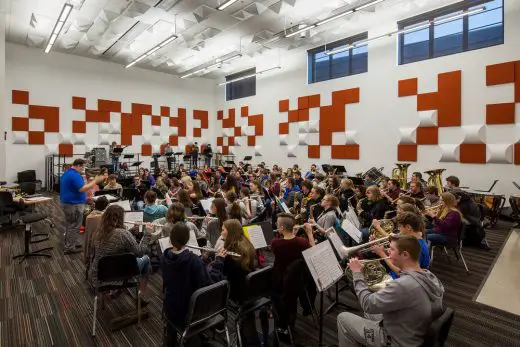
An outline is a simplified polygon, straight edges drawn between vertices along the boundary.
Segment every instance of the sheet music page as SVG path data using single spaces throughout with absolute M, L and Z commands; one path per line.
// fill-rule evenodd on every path
M 171 242 L 169 237 L 166 237 L 158 239 L 159 245 L 160 245 L 161 253 L 165 253 L 164 252 L 167 248 L 171 248 L 172 246 Z
M 267 243 L 262 229 L 261 226 L 257 225 L 251 225 L 253 226 L 243 227 L 244 233 L 249 239 L 253 245 L 255 249 L 267 248 Z
M 336 232 L 331 232 L 327 234 L 327 236 L 332 245 L 336 251 L 337 254 L 341 257 L 341 256 L 343 253 L 344 244 L 343 243 L 339 236 Z
M 360 222 L 358 217 L 355 212 L 353 208 L 349 208 L 349 210 L 347 213 L 347 215 L 349 219 L 354 225 L 355 227 L 359 229 L 360 227 Z
M 28 201 L 41 201 L 52 200 L 52 198 L 48 197 L 38 196 L 40 197 L 25 198 L 21 198 Z
M 327 289 L 339 280 L 343 275 L 343 271 L 340 266 L 330 243 L 328 242 L 322 242 L 317 245 L 310 248 L 302 252 L 302 254 L 307 265 L 319 291 L 321 292 Z
M 119 201 L 110 203 L 109 206 L 112 205 L 116 205 L 120 206 L 126 211 L 131 211 L 130 201 L 128 200 L 122 200 L 124 201 Z
M 208 213 L 210 212 L 210 208 L 213 200 L 215 199 L 213 198 L 207 198 L 209 199 L 200 200 L 200 202 L 205 211 Z
M 198 244 L 195 233 L 194 232 L 190 232 L 190 237 L 187 243 L 187 245 L 193 246 L 197 246 L 198 248 Z M 189 248 L 187 249 L 198 256 L 201 256 L 201 251 L 197 249 Z
M 144 212 L 140 211 L 135 211 L 133 212 L 125 212 L 124 218 L 124 222 L 126 223 L 133 222 L 142 222 L 143 220 L 143 218 Z M 128 228 L 129 226 L 130 228 L 134 226 L 134 224 L 128 224 Z M 142 228 L 145 226 L 140 226 L 139 229 L 140 232 L 142 232 Z
M 95 201 L 99 198 L 103 196 L 106 197 L 109 202 L 117 201 L 118 199 L 118 198 L 108 194 L 104 194 L 106 195 L 101 195 L 92 197 L 93 200 Z
M 361 232 L 350 220 L 346 219 L 342 222 L 341 226 L 347 233 L 356 243 L 360 243 L 362 236 Z

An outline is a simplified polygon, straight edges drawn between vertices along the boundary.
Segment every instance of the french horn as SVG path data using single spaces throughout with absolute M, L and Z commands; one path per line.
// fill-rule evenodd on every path
M 390 219 L 382 219 L 380 220 L 379 220 L 381 228 L 383 229 L 386 234 L 386 235 L 381 233 L 375 226 L 371 225 L 369 229 L 369 235 L 371 236 L 375 236 L 376 238 L 385 237 L 393 233 L 395 226 L 392 220 Z

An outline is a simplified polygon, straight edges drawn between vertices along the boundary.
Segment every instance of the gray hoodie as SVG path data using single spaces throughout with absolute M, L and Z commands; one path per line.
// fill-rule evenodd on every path
M 425 335 L 432 320 L 438 317 L 443 312 L 442 303 L 444 289 L 437 277 L 427 270 L 420 271 L 401 272 L 400 277 L 390 282 L 385 288 L 373 293 L 368 288 L 362 274 L 358 273 L 353 273 L 354 287 L 363 311 L 370 314 L 382 314 L 383 318 L 382 324 L 391 341 L 391 346 L 421 346 Z

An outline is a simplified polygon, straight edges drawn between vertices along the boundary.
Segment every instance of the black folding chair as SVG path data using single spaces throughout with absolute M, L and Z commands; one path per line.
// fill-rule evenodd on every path
M 424 343 L 420 347 L 443 347 L 446 340 L 447 340 L 454 316 L 454 310 L 448 307 L 441 316 L 436 319 L 431 323 L 426 335 L 424 339 Z
M 97 308 L 98 298 L 99 294 L 114 290 L 118 290 L 132 288 L 136 288 L 137 300 L 137 318 L 138 324 L 140 324 L 141 316 L 141 305 L 139 285 L 139 280 L 140 272 L 135 254 L 131 253 L 122 253 L 103 257 L 99 260 L 97 273 L 98 283 L 94 283 L 95 292 L 94 303 L 94 309 L 92 325 L 92 336 L 95 336 L 96 328 Z M 115 282 L 121 282 L 121 284 L 107 284 L 103 285 L 103 283 L 112 283 Z
M 38 243 L 43 242 L 49 240 L 48 234 L 42 233 L 32 234 L 32 224 L 41 221 L 46 220 L 48 216 L 46 214 L 36 213 L 20 215 L 17 221 L 25 226 L 24 237 L 24 253 L 14 256 L 13 259 L 21 258 L 20 263 L 29 257 L 51 257 L 51 255 L 44 253 L 39 253 L 48 250 L 52 250 L 54 247 L 48 247 L 40 249 L 33 251 L 30 250 L 30 244 Z M 31 237 L 44 236 L 43 238 L 36 240 L 30 240 L 33 238 Z
M 184 326 L 178 326 L 169 321 L 166 313 L 163 308 L 163 317 L 165 321 L 164 337 L 166 341 L 167 335 L 168 327 L 172 327 L 180 337 L 177 347 L 182 347 L 185 341 L 203 332 L 218 326 L 223 326 L 226 334 L 226 338 L 227 346 L 230 347 L 229 332 L 227 326 L 227 307 L 229 296 L 229 285 L 228 281 L 224 280 L 217 283 L 196 290 L 191 296 L 185 323 Z
M 445 253 L 448 257 L 449 261 L 450 259 L 448 255 L 447 248 L 452 249 L 454 253 L 457 260 L 462 259 L 466 272 L 469 273 L 469 270 L 464 257 L 462 253 L 462 249 L 466 224 L 462 221 L 457 234 L 457 242 L 453 244 L 449 244 L 445 245 L 441 244 L 438 244 L 431 242 L 430 265 L 430 267 L 433 262 L 434 252 L 435 247 L 443 247 Z

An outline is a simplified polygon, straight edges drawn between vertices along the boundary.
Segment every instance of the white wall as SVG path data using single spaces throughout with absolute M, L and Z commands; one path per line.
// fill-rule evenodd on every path
M 416 97 L 397 97 L 398 80 L 419 77 L 419 93 L 437 91 L 437 74 L 462 69 L 462 125 L 485 125 L 486 103 L 514 102 L 513 84 L 490 87 L 485 86 L 486 69 L 487 65 L 520 59 L 520 21 L 520 7 L 517 1 L 504 1 L 506 5 L 505 28 L 505 44 L 488 48 L 400 66 L 397 65 L 396 38 L 386 38 L 369 45 L 368 73 L 307 85 L 306 69 L 283 74 L 283 65 L 280 73 L 257 79 L 256 96 L 225 103 L 224 87 L 218 87 L 216 91 L 217 110 L 236 108 L 239 115 L 241 105 L 248 105 L 250 114 L 264 113 L 264 136 L 257 139 L 257 144 L 261 145 L 264 156 L 254 158 L 255 162 L 264 161 L 269 165 L 278 164 L 284 167 L 297 163 L 307 169 L 311 163 L 332 163 L 345 165 L 350 174 L 364 171 L 371 167 L 385 167 L 385 173 L 389 175 L 397 160 L 397 146 L 400 138 L 399 127 L 417 127 Z M 298 146 L 296 158 L 288 158 L 286 148 L 278 144 L 278 123 L 288 120 L 286 114 L 278 112 L 278 100 L 290 99 L 290 109 L 297 109 L 297 97 L 321 93 L 321 105 L 331 105 L 331 91 L 360 87 L 360 104 L 347 105 L 346 130 L 357 130 L 360 147 L 360 160 L 330 160 L 330 147 L 321 149 L 321 159 L 308 159 L 306 146 Z M 475 189 L 487 189 L 495 178 L 500 180 L 495 191 L 507 193 L 516 191 L 511 182 L 518 179 L 519 167 L 512 164 L 467 164 L 439 162 L 441 154 L 439 146 L 418 146 L 418 161 L 411 165 L 408 172 L 443 168 L 447 169 L 443 176 L 458 175 L 464 184 Z M 487 143 L 513 143 L 515 139 L 514 125 L 487 126 Z M 461 127 L 439 128 L 439 143 L 461 143 L 464 137 Z M 377 28 L 369 32 L 369 38 L 395 29 L 395 22 L 379 23 Z M 244 146 L 232 148 L 239 160 L 246 155 L 253 155 L 253 148 Z M 290 123 L 290 143 L 297 144 L 297 125 Z M 516 105 L 517 125 L 520 120 L 520 105 Z M 307 55 L 303 53 L 299 59 L 305 60 Z M 221 122 L 215 121 L 215 126 L 220 128 Z M 237 123 L 244 121 L 237 117 Z M 216 130 L 220 136 L 222 130 Z
M 122 112 L 130 112 L 132 103 L 152 104 L 154 114 L 160 114 L 160 106 L 171 106 L 172 115 L 176 114 L 176 107 L 183 107 L 187 109 L 187 137 L 179 140 L 180 147 L 192 140 L 193 117 L 192 110 L 197 109 L 209 111 L 210 119 L 214 112 L 214 100 L 213 83 L 203 79 L 194 79 L 182 80 L 171 75 L 136 68 L 126 69 L 122 66 L 92 59 L 58 53 L 44 54 L 42 50 L 33 49 L 18 45 L 8 43 L 6 49 L 6 94 L 8 122 L 8 129 L 12 129 L 10 117 L 15 116 L 27 117 L 27 107 L 11 104 L 11 90 L 26 90 L 30 92 L 30 104 L 35 105 L 60 106 L 60 132 L 67 133 L 72 131 L 72 120 L 85 120 L 85 112 L 72 109 L 72 96 L 87 97 L 87 108 L 97 110 L 97 99 L 104 99 L 122 101 Z M 29 169 L 37 169 L 37 177 L 44 182 L 44 166 L 45 146 L 37 145 L 13 144 L 13 133 L 9 130 L 7 141 L 6 178 L 11 181 L 16 179 L 16 172 Z M 87 123 L 86 143 L 98 144 L 98 124 Z M 126 148 L 125 152 L 141 152 L 141 138 L 134 135 L 133 148 Z M 46 134 L 45 144 L 59 144 L 58 134 Z M 143 120 L 143 133 L 150 133 L 150 122 Z M 161 135 L 168 135 L 167 121 L 163 120 Z M 204 140 L 215 138 L 211 134 L 211 130 L 203 130 Z M 84 146 L 75 145 L 75 153 L 84 153 Z M 152 137 L 152 144 L 158 145 L 162 142 L 159 137 Z M 120 142 L 120 135 L 110 135 L 110 140 Z M 112 113 L 110 118 L 114 121 L 120 119 L 119 114 Z M 32 127 L 42 127 L 34 123 L 30 130 L 39 130 Z

